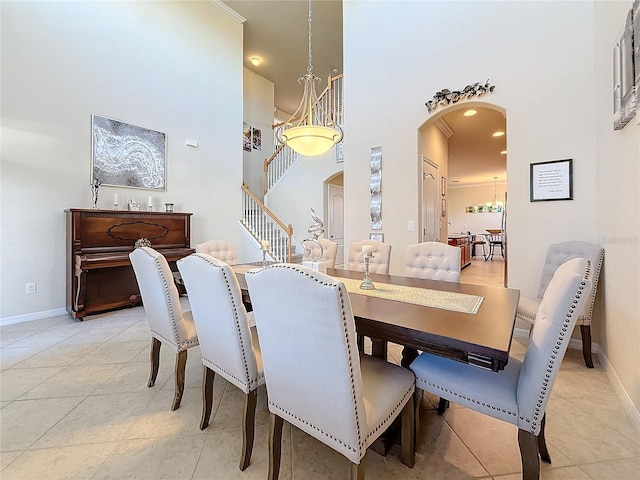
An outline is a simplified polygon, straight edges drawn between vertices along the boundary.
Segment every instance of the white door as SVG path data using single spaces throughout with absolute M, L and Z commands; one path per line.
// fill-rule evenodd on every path
M 341 186 L 330 184 L 328 186 L 328 227 L 327 232 L 328 238 L 338 244 L 338 249 L 336 259 L 336 268 L 342 268 L 344 264 L 344 188 Z
M 422 158 L 422 241 L 440 241 L 440 217 L 441 215 L 439 202 L 438 173 L 438 165 L 429 160 L 424 155 Z

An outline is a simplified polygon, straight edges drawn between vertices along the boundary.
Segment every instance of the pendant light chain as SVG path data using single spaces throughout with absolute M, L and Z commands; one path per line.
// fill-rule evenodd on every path
M 313 70 L 312 61 L 312 11 L 311 0 L 309 0 L 308 5 L 309 5 L 308 10 L 308 60 L 307 75 L 312 75 L 312 68 Z

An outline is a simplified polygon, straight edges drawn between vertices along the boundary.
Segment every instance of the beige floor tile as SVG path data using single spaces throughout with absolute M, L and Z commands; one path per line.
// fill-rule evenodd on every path
M 135 421 L 141 416 L 152 399 L 147 395 L 132 393 L 124 394 L 98 395 L 89 396 L 33 444 L 33 448 L 45 448 L 117 441 L 124 438 L 125 434 L 131 429 Z
M 10 347 L 0 349 L 0 369 L 5 370 L 11 368 L 21 362 L 47 349 L 49 346 L 34 346 L 16 348 L 12 346 Z
M 95 344 L 73 345 L 56 345 L 48 348 L 37 354 L 32 356 L 25 360 L 17 364 L 17 367 L 22 369 L 29 368 L 50 367 L 57 366 L 66 366 L 70 365 L 89 353 L 93 350 L 100 347 L 102 343 L 93 343 Z
M 90 395 L 101 385 L 117 372 L 121 365 L 111 364 L 113 365 L 70 366 L 65 368 L 25 394 L 22 398 L 27 399 Z
M 0 438 L 0 451 L 23 450 L 28 448 L 83 400 L 82 396 L 63 398 L 28 400 L 15 401 L 0 410 L 0 423 L 2 427 L 2 434 Z
M 116 447 L 116 443 L 95 444 L 32 450 L 25 452 L 2 471 L 2 479 L 13 480 L 26 480 L 45 479 L 50 480 L 91 479 L 98 469 Z
M 125 479 L 148 480 L 190 480 L 196 468 L 208 435 L 179 436 L 170 436 L 128 440 L 120 442 L 109 458 L 99 468 L 91 480 L 120 480 Z
M 632 458 L 580 465 L 580 469 L 587 473 L 591 479 L 596 480 L 604 479 L 627 480 L 638 480 L 640 477 L 640 456 Z
M 216 431 L 221 430 L 236 430 L 242 428 L 242 415 L 245 395 L 240 389 L 229 383 L 227 386 L 211 423 L 211 428 Z M 267 402 L 266 387 L 262 386 L 258 388 L 258 396 L 256 408 L 255 426 L 268 426 L 270 419 Z
M 244 471 L 240 471 L 238 467 L 240 459 L 242 440 L 242 430 L 214 430 L 209 434 L 195 473 L 192 480 L 232 480 L 237 479 L 262 480 L 267 477 L 269 462 L 268 445 L 269 427 L 256 427 L 253 450 L 250 464 Z M 291 459 L 290 426 L 285 425 L 283 429 L 283 436 L 281 457 L 280 480 L 291 480 Z M 224 444 L 224 448 L 219 447 Z
M 131 362 L 140 352 L 144 350 L 148 352 L 148 342 L 144 341 L 128 342 L 115 342 L 111 340 L 102 344 L 73 363 L 76 365 L 92 365 L 118 363 L 124 363 Z
M 326 445 L 297 428 L 291 427 L 291 434 L 292 468 L 292 478 L 295 480 L 315 480 L 338 479 L 348 479 L 350 470 L 350 461 L 345 457 Z
M 22 454 L 24 452 L 21 450 L 17 450 L 19 451 L 5 452 L 0 453 L 0 471 L 4 470 L 7 466 Z
M 80 332 L 64 327 L 52 327 L 52 328 L 38 332 L 11 344 L 13 348 L 38 346 L 49 347 L 56 345 L 78 334 Z
M 5 331 L 3 330 L 0 336 L 0 347 L 5 347 L 10 346 L 15 343 L 19 341 L 27 338 L 33 335 L 38 332 L 30 331 L 13 330 Z
M 144 393 L 151 397 L 155 396 L 164 386 L 169 379 L 173 379 L 173 374 L 166 369 L 160 369 L 156 378 L 155 384 L 152 388 L 147 386 L 148 380 L 150 373 L 150 362 L 133 362 L 121 364 L 119 369 L 111 377 L 99 384 L 92 394 L 124 393 L 131 392 Z
M 49 368 L 32 368 L 28 369 L 14 368 L 0 372 L 0 399 L 3 401 L 11 401 L 19 398 L 27 392 L 62 370 L 63 367 L 53 367 Z
M 113 338 L 121 332 L 121 328 L 114 327 L 112 328 L 103 328 L 87 329 L 79 332 L 61 342 L 61 345 L 72 345 L 93 343 L 100 342 L 105 342 Z

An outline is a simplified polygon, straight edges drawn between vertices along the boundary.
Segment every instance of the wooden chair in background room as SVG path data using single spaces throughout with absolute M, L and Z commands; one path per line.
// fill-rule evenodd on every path
M 482 257 L 484 258 L 487 256 L 485 246 L 487 243 L 485 236 L 482 234 L 477 234 L 472 236 L 471 249 L 472 247 L 472 257 L 476 257 L 476 250 L 481 247 L 482 249 Z
M 335 264 L 338 248 L 338 244 L 331 240 L 324 238 L 319 238 L 318 240 L 322 246 L 323 250 L 323 253 L 319 261 L 326 262 L 326 268 L 335 268 Z M 314 249 L 314 247 L 319 250 L 318 247 L 311 242 L 305 242 L 304 245 L 308 248 Z M 309 255 L 305 249 L 303 256 L 303 261 L 310 261 L 311 259 Z
M 236 247 L 233 242 L 222 240 L 210 240 L 196 245 L 196 253 L 204 253 L 224 262 L 229 265 L 234 265 L 238 263 L 238 257 Z
M 182 259 L 177 262 L 188 294 L 199 339 L 204 368 L 203 385 L 203 407 L 200 427 L 201 431 L 208 426 L 212 409 L 214 377 L 216 373 L 241 390 L 244 394 L 244 405 L 242 421 L 243 431 L 243 444 L 239 467 L 243 471 L 249 466 L 254 440 L 254 429 L 257 394 L 257 388 L 264 383 L 260 348 L 255 327 L 250 328 L 249 317 L 242 303 L 242 294 L 235 274 L 226 263 L 209 255 L 196 253 Z
M 515 318 L 528 322 L 533 329 L 538 307 L 550 282 L 559 266 L 568 261 L 575 258 L 585 258 L 591 262 L 593 270 L 593 284 L 587 301 L 577 320 L 581 332 L 584 361 L 587 367 L 593 368 L 593 364 L 591 344 L 591 323 L 599 276 L 604 258 L 604 249 L 599 246 L 580 241 L 568 241 L 550 245 L 548 249 L 536 299 L 521 295 L 519 301 Z
M 141 294 L 144 308 L 152 336 L 152 340 L 150 356 L 151 368 L 148 387 L 152 387 L 155 383 L 158 374 L 160 357 L 160 349 L 163 342 L 176 351 L 175 375 L 175 391 L 171 411 L 179 408 L 184 391 L 185 373 L 187 358 L 187 350 L 198 345 L 198 338 L 191 312 L 183 312 L 179 299 L 178 291 L 170 268 L 164 256 L 150 247 L 140 247 L 132 251 L 129 255 Z
M 493 260 L 494 253 L 496 248 L 499 248 L 501 256 L 504 258 L 504 240 L 503 233 L 499 233 L 495 234 L 485 234 L 486 243 L 488 243 L 489 251 L 485 256 L 485 261 L 489 260 L 489 259 Z
M 370 261 L 369 273 L 375 273 L 388 274 L 390 261 L 391 250 L 392 246 L 376 240 L 364 240 L 352 243 L 349 250 L 347 265 L 347 270 L 365 272 L 365 264 L 363 259 L 362 250 L 362 245 L 371 245 L 373 248 L 373 256 Z
M 587 302 L 592 281 L 591 262 L 582 258 L 576 258 L 565 263 L 558 268 L 546 291 L 536 314 L 536 323 L 523 361 L 511 356 L 504 371 L 496 373 L 468 364 L 423 352 L 410 366 L 416 376 L 416 389 L 425 390 L 470 409 L 517 426 L 522 466 L 522 480 L 538 480 L 540 473 L 540 458 L 547 463 L 552 463 L 545 441 L 545 429 L 546 409 L 556 377 L 570 340 L 570 334 L 582 307 Z M 491 439 L 487 438 L 489 446 Z
M 268 480 L 277 480 L 279 472 L 283 421 L 288 422 L 346 457 L 351 463 L 351 479 L 364 479 L 363 460 L 367 449 L 392 423 L 398 415 L 402 413 L 402 459 L 406 466 L 414 467 L 414 418 L 413 403 L 414 379 L 411 371 L 379 358 L 358 354 L 355 325 L 348 293 L 343 282 L 301 265 L 279 264 L 248 272 L 245 277 L 254 308 L 255 318 L 261 345 L 271 421 L 269 441 L 270 462 Z
M 418 278 L 438 280 L 450 282 L 460 282 L 461 260 L 461 248 L 438 242 L 424 242 L 408 246 L 406 250 L 404 266 L 404 275 Z

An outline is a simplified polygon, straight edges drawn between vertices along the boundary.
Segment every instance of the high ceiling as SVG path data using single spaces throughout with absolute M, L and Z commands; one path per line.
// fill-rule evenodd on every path
M 274 83 L 276 108 L 291 115 L 298 107 L 303 90 L 296 80 L 306 72 L 308 59 L 308 2 L 304 0 L 222 0 L 226 5 L 246 19 L 244 23 L 244 66 Z M 463 117 L 464 109 L 455 111 L 442 117 L 454 134 L 449 139 L 449 185 L 493 183 L 493 177 L 497 175 L 499 183 L 506 180 L 505 156 L 499 152 L 506 149 L 506 136 L 495 138 L 490 135 L 497 130 L 505 131 L 505 118 L 494 110 L 483 108 L 474 117 Z M 340 73 L 343 71 L 342 0 L 312 0 L 312 62 L 314 74 L 322 79 L 317 91 L 321 92 L 329 75 L 335 70 Z M 261 60 L 260 66 L 254 66 L 250 60 L 255 57 Z M 428 114 L 425 106 L 425 119 Z
M 275 93 L 275 108 L 292 115 L 301 101 L 303 89 L 297 82 L 298 78 L 306 73 L 308 61 L 308 2 L 303 0 L 222 0 L 225 4 L 246 19 L 244 26 L 244 66 L 274 83 Z M 317 92 L 322 91 L 332 70 L 342 74 L 343 57 L 342 52 L 342 0 L 312 0 L 312 57 L 313 73 L 321 79 Z M 250 60 L 255 57 L 261 61 L 260 66 L 254 66 Z

